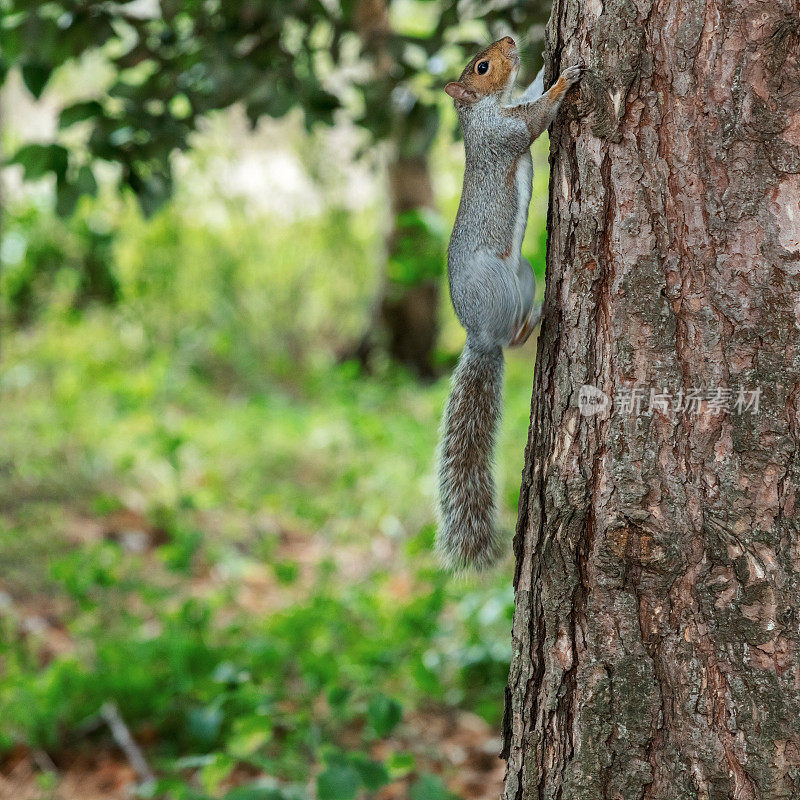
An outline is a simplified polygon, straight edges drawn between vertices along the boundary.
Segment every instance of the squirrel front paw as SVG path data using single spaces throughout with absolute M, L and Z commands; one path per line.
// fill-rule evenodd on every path
M 561 74 L 560 79 L 564 81 L 569 87 L 577 83 L 585 72 L 585 67 L 581 65 L 574 65 L 564 70 Z
M 557 81 L 548 91 L 548 96 L 551 102 L 555 103 L 560 102 L 566 92 L 579 81 L 586 71 L 585 67 L 581 65 L 574 65 L 564 70 L 560 75 Z

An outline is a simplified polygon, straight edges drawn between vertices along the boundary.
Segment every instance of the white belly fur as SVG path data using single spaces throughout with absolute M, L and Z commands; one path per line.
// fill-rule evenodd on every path
M 531 156 L 528 151 L 519 159 L 516 171 L 515 184 L 517 198 L 516 217 L 514 227 L 513 244 L 511 252 L 513 258 L 518 259 L 520 252 L 526 228 L 532 189 L 532 177 L 533 173 Z

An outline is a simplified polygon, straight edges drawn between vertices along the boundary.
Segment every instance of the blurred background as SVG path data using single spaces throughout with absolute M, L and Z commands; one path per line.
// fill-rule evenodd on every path
M 488 577 L 455 578 L 440 571 L 433 553 L 434 447 L 450 374 L 464 341 L 447 296 L 444 254 L 459 195 L 464 160 L 454 110 L 442 87 L 488 41 L 513 32 L 522 48 L 525 82 L 540 68 L 547 2 L 418 0 L 140 0 L 114 3 L 0 0 L 0 149 L 2 153 L 0 314 L 0 800 L 146 798 L 249 800 L 496 797 L 503 782 L 500 731 L 513 606 L 511 557 Z M 529 415 L 535 341 L 507 356 L 506 411 L 498 455 L 503 527 L 512 537 Z M 548 147 L 544 137 L 534 146 L 534 194 L 525 249 L 543 288 Z

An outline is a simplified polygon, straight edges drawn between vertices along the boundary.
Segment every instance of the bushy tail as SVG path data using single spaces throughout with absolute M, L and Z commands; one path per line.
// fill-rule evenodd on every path
M 493 473 L 493 454 L 496 431 L 502 407 L 503 355 L 501 347 L 486 350 L 476 349 L 468 340 L 453 376 L 451 391 L 444 415 L 439 456 L 439 524 L 437 538 L 437 548 L 448 566 L 455 569 L 485 568 L 495 561 L 502 551 L 495 527 L 496 503 Z

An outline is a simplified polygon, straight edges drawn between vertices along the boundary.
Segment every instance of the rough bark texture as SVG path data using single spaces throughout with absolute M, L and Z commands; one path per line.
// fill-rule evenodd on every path
M 505 721 L 508 798 L 774 800 L 800 797 L 800 376 L 800 0 L 556 0 L 549 28 L 549 74 L 579 60 L 592 67 L 577 97 L 568 103 L 552 130 L 552 166 L 546 306 L 536 365 L 532 419 L 521 496 L 516 548 L 514 647 Z M 596 416 L 580 416 L 577 401 L 582 384 L 593 384 L 612 398 L 633 387 L 677 393 L 695 388 L 762 389 L 759 412 L 651 411 L 646 395 L 639 414 L 626 414 L 617 405 Z

